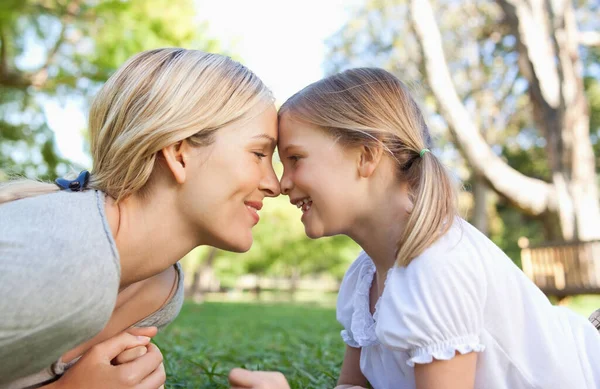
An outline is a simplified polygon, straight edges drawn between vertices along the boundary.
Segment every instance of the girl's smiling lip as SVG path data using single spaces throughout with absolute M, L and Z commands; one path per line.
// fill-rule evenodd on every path
M 302 218 L 311 209 L 312 203 L 312 199 L 309 197 L 305 197 L 303 198 L 295 198 L 290 200 L 291 203 L 295 205 L 302 210 L 303 214 Z

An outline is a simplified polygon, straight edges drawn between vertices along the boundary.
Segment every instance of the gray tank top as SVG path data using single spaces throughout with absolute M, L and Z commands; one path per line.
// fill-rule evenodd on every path
M 91 338 L 101 331 L 109 320 L 115 305 L 120 281 L 120 264 L 117 250 L 104 211 L 104 193 L 91 190 L 77 193 L 59 192 L 10 202 L 0 206 L 0 389 L 34 388 L 55 379 L 73 364 L 62 363 L 59 358 L 67 351 Z M 177 316 L 183 302 L 183 272 L 177 263 L 178 284 L 176 291 L 164 307 L 135 325 L 164 327 Z

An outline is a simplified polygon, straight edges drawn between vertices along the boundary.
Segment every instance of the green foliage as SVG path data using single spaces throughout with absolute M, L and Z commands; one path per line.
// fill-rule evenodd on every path
M 288 378 L 292 388 L 333 388 L 338 378 L 345 347 L 339 335 L 341 328 L 335 319 L 335 313 L 333 309 L 296 305 L 231 304 L 205 303 L 201 305 L 186 304 L 177 320 L 156 338 L 156 343 L 163 352 L 168 379 L 166 389 L 187 388 L 192 389 L 227 388 L 227 374 L 232 367 L 243 367 L 254 370 L 275 370 L 283 372 Z
M 544 227 L 541 220 L 522 214 L 516 209 L 508 204 L 503 199 L 496 204 L 496 209 L 499 216 L 499 220 L 497 220 L 497 228 L 490 233 L 490 237 L 519 267 L 521 263 L 520 254 L 520 249 L 518 245 L 519 238 L 526 237 L 529 239 L 531 245 L 535 245 L 543 243 L 545 239 Z
M 197 26 L 193 0 L 178 1 L 176 7 L 168 0 L 76 0 L 72 1 L 52 0 L 39 1 L 29 0 L 9 0 L 0 5 L 0 143 L 0 170 L 12 174 L 53 178 L 60 164 L 65 171 L 68 162 L 59 156 L 55 147 L 53 134 L 47 123 L 42 104 L 49 99 L 88 101 L 98 88 L 127 58 L 143 50 L 169 46 L 197 48 L 209 51 L 218 50 L 218 42 L 201 38 L 205 26 Z
M 338 236 L 313 240 L 306 237 L 303 226 L 300 220 L 301 211 L 289 203 L 289 197 L 281 196 L 273 199 L 266 199 L 264 208 L 261 212 L 261 220 L 253 230 L 254 242 L 251 249 L 245 253 L 235 253 L 219 251 L 214 266 L 217 275 L 223 286 L 232 286 L 236 277 L 243 274 L 270 275 L 283 277 L 300 276 L 325 273 L 329 274 L 340 280 L 343 276 L 349 265 L 356 257 L 360 251 L 359 246 L 345 236 Z M 189 271 L 201 264 L 201 259 L 205 256 L 206 248 L 201 248 L 191 253 L 184 261 L 184 267 Z
M 590 135 L 593 146 L 596 159 L 596 170 L 600 169 L 600 80 L 592 77 L 588 77 L 584 80 L 585 82 L 586 94 L 588 98 L 590 113 Z M 595 57 L 600 59 L 600 54 Z
M 327 271 L 341 278 L 350 262 L 355 258 L 361 249 L 348 238 L 343 236 L 338 236 L 313 240 L 306 237 L 303 226 L 300 220 L 301 211 L 291 204 L 287 195 L 265 201 L 265 206 L 261 212 L 261 221 L 254 229 L 255 240 L 253 246 L 249 252 L 241 255 L 236 255 L 238 262 L 241 258 L 247 272 L 259 274 L 266 273 L 285 275 L 289 275 L 294 271 L 298 271 L 302 274 L 313 274 Z
M 59 164 L 67 162 L 55 152 L 54 141 L 54 134 L 47 124 L 41 107 L 27 91 L 5 88 L 0 88 L 0 173 L 4 172 L 12 174 L 34 176 L 44 179 L 52 178 L 54 172 Z M 0 181 L 3 181 L 3 174 L 0 174 Z

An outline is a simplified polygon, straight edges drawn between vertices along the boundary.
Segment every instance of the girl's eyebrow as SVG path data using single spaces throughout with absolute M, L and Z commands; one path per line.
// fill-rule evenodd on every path
M 289 145 L 282 151 L 287 152 L 289 152 L 287 151 L 294 148 L 298 148 L 301 147 L 293 144 L 292 144 L 290 145 Z

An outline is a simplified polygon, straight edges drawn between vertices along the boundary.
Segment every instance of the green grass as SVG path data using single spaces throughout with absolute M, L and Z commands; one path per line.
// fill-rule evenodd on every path
M 567 297 L 564 302 L 564 305 L 579 314 L 587 318 L 591 313 L 600 308 L 600 295 L 576 295 L 578 296 Z M 554 302 L 556 300 L 550 300 Z
M 208 302 L 203 304 L 186 303 L 179 317 L 154 340 L 163 352 L 168 378 L 166 389 L 181 388 L 227 388 L 227 374 L 232 367 L 243 367 L 254 370 L 275 370 L 283 372 L 288 379 L 292 388 L 331 388 L 335 385 L 343 357 L 344 345 L 339 334 L 341 326 L 335 321 L 335 309 L 299 304 L 249 304 Z
M 290 382 L 292 388 L 331 388 L 335 385 L 343 357 L 344 346 L 339 334 L 341 327 L 335 320 L 335 309 L 329 304 L 325 307 L 315 305 L 278 302 L 244 303 L 209 302 L 198 304 L 187 302 L 178 318 L 154 340 L 163 352 L 168 376 L 167 389 L 182 388 L 206 389 L 211 388 L 227 388 L 227 374 L 232 367 L 243 367 L 253 370 L 275 370 L 283 372 Z M 600 306 L 600 296 L 575 296 L 564 301 L 566 306 L 585 317 Z

